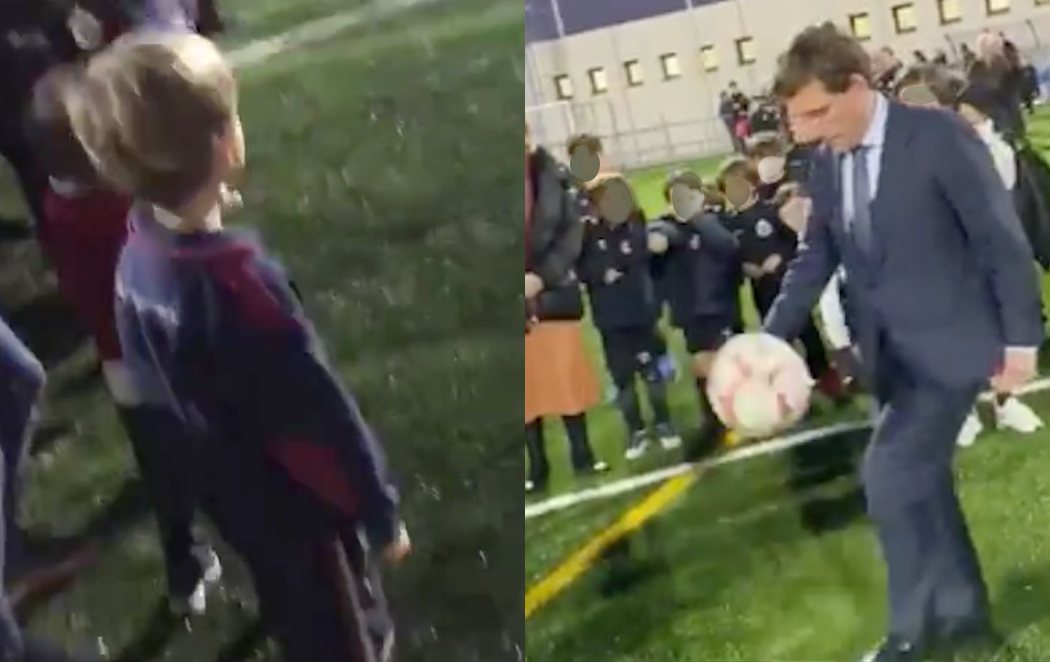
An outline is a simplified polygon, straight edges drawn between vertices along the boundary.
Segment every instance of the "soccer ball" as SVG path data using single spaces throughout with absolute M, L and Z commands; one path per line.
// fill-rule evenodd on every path
M 707 384 L 707 395 L 716 414 L 727 427 L 742 438 L 762 438 L 786 429 L 801 420 L 808 409 L 814 381 L 801 357 L 789 344 L 773 336 L 762 333 L 751 333 L 736 336 L 726 343 L 715 358 Z

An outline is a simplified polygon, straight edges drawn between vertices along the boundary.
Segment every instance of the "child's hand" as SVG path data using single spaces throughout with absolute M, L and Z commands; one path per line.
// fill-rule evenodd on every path
M 763 277 L 765 273 L 762 267 L 749 263 L 744 263 L 743 268 L 744 272 L 750 279 L 757 280 Z
M 533 299 L 543 291 L 544 287 L 543 281 L 536 275 L 532 273 L 525 273 L 524 295 L 526 299 Z
M 812 207 L 812 202 L 810 198 L 799 196 L 794 196 L 787 200 L 780 208 L 780 217 L 782 221 L 799 235 L 804 233 Z
M 648 248 L 650 253 L 660 255 L 664 254 L 669 250 L 670 244 L 668 239 L 664 234 L 657 232 L 651 232 L 648 236 Z
M 766 259 L 762 267 L 762 271 L 766 274 L 775 274 L 780 268 L 783 263 L 783 261 L 780 255 L 775 254 Z
M 391 564 L 397 564 L 401 562 L 411 553 L 412 547 L 410 538 L 405 524 L 401 522 L 398 539 L 389 545 L 383 552 L 383 556 L 386 561 Z
M 618 270 L 614 269 L 607 269 L 604 275 L 604 281 L 607 286 L 613 284 L 622 278 L 624 274 Z

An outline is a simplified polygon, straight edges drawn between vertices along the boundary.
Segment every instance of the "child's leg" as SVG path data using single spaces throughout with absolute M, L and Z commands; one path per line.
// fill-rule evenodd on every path
M 546 484 L 549 477 L 549 463 L 546 452 L 543 424 L 541 418 L 525 425 L 526 448 L 529 461 L 529 481 L 533 489 L 542 489 Z
M 131 444 L 145 488 L 153 506 L 165 560 L 169 592 L 179 610 L 202 611 L 203 605 L 183 605 L 199 591 L 208 565 L 214 563 L 210 549 L 200 543 L 194 531 L 193 522 L 198 505 L 197 482 L 194 475 L 197 455 L 183 432 L 183 424 L 166 407 L 142 404 L 125 365 L 119 361 L 106 361 L 103 367 L 104 375 L 117 408 L 119 417 Z M 195 599 L 202 600 L 203 594 Z
M 608 467 L 604 462 L 597 461 L 589 441 L 586 414 L 577 414 L 579 415 L 564 416 L 563 420 L 570 447 L 570 458 L 574 471 L 578 474 L 607 471 Z
M 647 447 L 645 423 L 643 419 L 636 384 L 636 375 L 638 359 L 638 346 L 636 329 L 604 331 L 602 336 L 607 368 L 617 391 L 616 404 L 622 416 L 628 432 L 628 441 L 625 455 L 630 461 L 639 458 Z

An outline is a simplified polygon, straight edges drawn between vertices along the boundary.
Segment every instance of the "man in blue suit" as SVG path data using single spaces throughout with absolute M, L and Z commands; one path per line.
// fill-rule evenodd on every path
M 906 661 L 994 642 L 987 593 L 976 554 L 955 492 L 952 464 L 957 434 L 978 393 L 990 380 L 1008 392 L 1034 377 L 1042 331 L 1039 288 L 1032 255 L 1008 196 L 980 139 L 950 113 L 896 105 L 872 89 L 869 57 L 853 38 L 827 24 L 801 32 L 781 59 L 774 91 L 786 106 L 793 131 L 801 142 L 821 142 L 811 178 L 813 209 L 800 254 L 790 267 L 781 295 L 766 321 L 768 332 L 788 339 L 797 335 L 833 272 L 842 265 L 847 273 L 850 321 L 878 407 L 875 429 L 862 469 L 868 506 L 887 566 L 890 620 L 887 640 L 865 659 L 880 662 Z

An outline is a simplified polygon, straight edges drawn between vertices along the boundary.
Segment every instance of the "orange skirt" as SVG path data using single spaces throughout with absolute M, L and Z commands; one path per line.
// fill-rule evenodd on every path
M 600 393 L 599 382 L 588 356 L 583 337 L 583 328 L 581 322 L 544 322 L 535 326 L 524 336 L 525 350 L 525 423 L 530 423 L 542 417 L 575 415 L 583 413 L 599 403 Z

